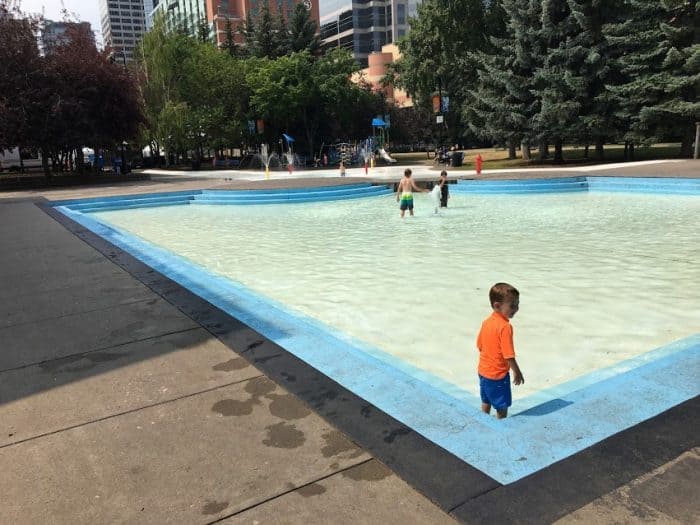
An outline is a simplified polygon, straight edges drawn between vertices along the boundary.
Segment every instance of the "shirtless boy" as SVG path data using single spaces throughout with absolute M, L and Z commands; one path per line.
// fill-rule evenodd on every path
M 412 173 L 411 169 L 406 168 L 404 172 L 404 178 L 399 183 L 396 196 L 397 202 L 400 202 L 400 214 L 402 219 L 404 216 L 407 208 L 413 217 L 413 198 L 412 191 L 421 192 L 428 192 L 428 190 L 419 188 L 411 177 Z

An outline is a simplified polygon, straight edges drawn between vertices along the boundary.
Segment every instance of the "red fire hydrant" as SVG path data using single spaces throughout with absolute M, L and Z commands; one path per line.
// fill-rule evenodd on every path
M 477 174 L 481 174 L 483 162 L 483 160 L 480 154 L 477 154 L 475 161 L 476 173 Z
M 364 170 L 366 176 L 368 173 L 368 168 L 367 159 L 365 159 L 364 164 Z
M 288 171 L 290 175 L 292 174 L 293 170 L 293 165 L 292 163 L 288 163 Z

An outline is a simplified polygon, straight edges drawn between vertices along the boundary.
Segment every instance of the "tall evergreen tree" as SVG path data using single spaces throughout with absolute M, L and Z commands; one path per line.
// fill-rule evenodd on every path
M 318 27 L 315 21 L 311 18 L 309 10 L 301 2 L 296 4 L 289 19 L 290 47 L 292 52 L 297 52 L 307 50 L 312 54 L 317 54 L 320 48 L 320 41 L 317 33 Z
M 533 93 L 535 72 L 542 54 L 539 39 L 540 1 L 503 0 L 503 9 L 510 15 L 503 35 L 490 37 L 490 52 L 478 54 L 479 62 L 478 75 L 479 79 L 478 88 L 472 92 L 470 103 L 465 105 L 465 118 L 469 121 L 473 131 L 480 136 L 508 145 L 510 158 L 515 158 L 515 147 L 518 142 L 522 143 L 524 156 L 528 156 L 530 142 L 535 139 L 531 121 L 539 110 L 539 100 Z
M 586 95 L 586 86 L 580 77 L 573 77 L 570 72 L 579 68 L 585 57 L 585 50 L 574 44 L 574 40 L 578 37 L 580 30 L 572 16 L 567 0 L 543 0 L 540 34 L 545 50 L 541 67 L 536 71 L 534 92 L 540 100 L 540 109 L 534 120 L 534 130 L 540 139 L 553 143 L 555 148 L 554 162 L 563 162 L 563 145 L 566 140 L 576 140 L 582 133 L 581 121 L 578 117 L 583 105 L 583 100 Z
M 209 30 L 209 25 L 204 17 L 199 20 L 197 27 L 197 38 L 200 42 L 205 43 L 210 41 L 209 35 L 210 31 Z
M 285 56 L 291 52 L 291 47 L 288 29 L 283 10 L 278 8 L 277 15 L 273 18 L 272 29 L 274 45 L 274 57 Z
M 251 10 L 248 10 L 246 16 L 246 21 L 238 26 L 238 31 L 243 37 L 244 47 L 241 53 L 246 56 L 255 56 L 256 40 L 256 31 L 255 22 L 253 18 Z
M 591 143 L 595 144 L 598 159 L 603 158 L 603 145 L 607 140 L 616 138 L 618 125 L 614 115 L 615 105 L 606 86 L 615 78 L 616 72 L 607 41 L 602 31 L 605 24 L 613 23 L 625 16 L 620 0 L 568 0 L 570 15 L 575 26 L 573 37 L 564 44 L 570 54 L 570 60 L 566 68 L 567 84 L 580 87 L 582 96 L 580 100 L 579 120 L 576 130 L 576 137 L 571 140 L 587 145 Z
M 222 49 L 227 51 L 230 56 L 238 56 L 238 46 L 235 41 L 234 33 L 230 17 L 229 19 L 227 17 L 225 25 L 225 39 L 221 47 Z
M 623 77 L 619 82 L 609 88 L 616 98 L 621 119 L 627 123 L 625 138 L 631 144 L 667 140 L 680 140 L 682 153 L 689 156 L 693 139 L 694 123 L 700 119 L 700 4 L 695 0 L 627 0 L 628 20 L 606 27 L 607 36 L 612 45 Z
M 276 50 L 277 44 L 273 29 L 273 21 L 267 3 L 262 3 L 259 15 L 255 25 L 255 46 L 252 55 L 260 57 L 276 58 Z

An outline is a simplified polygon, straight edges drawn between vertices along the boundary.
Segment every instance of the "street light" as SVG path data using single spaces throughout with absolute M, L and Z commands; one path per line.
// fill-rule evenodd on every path
M 128 173 L 128 171 L 125 160 L 125 148 L 128 143 L 124 140 L 121 145 L 121 170 L 122 174 L 124 174 Z

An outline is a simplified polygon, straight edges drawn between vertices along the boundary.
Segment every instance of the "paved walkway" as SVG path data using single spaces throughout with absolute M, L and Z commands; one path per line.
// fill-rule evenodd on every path
M 453 519 L 296 398 L 235 353 L 198 322 L 171 304 L 161 287 L 158 293 L 73 234 L 25 197 L 44 195 L 52 199 L 213 187 L 249 187 L 253 182 L 193 177 L 164 175 L 122 186 L 86 187 L 0 194 L 0 414 L 0 523 L 335 523 L 430 524 L 453 523 Z M 562 523 L 700 523 L 700 449 L 693 445 L 659 465 L 650 460 L 644 473 L 610 490 L 599 472 L 577 472 L 583 490 L 601 486 L 598 497 L 573 505 L 566 501 L 548 502 L 548 512 L 531 512 L 512 522 L 545 523 L 557 515 Z M 318 178 L 264 181 L 268 186 L 318 184 Z M 683 164 L 686 176 L 700 176 L 700 163 Z M 479 514 L 457 513 L 462 522 L 483 523 Z M 324 184 L 348 183 L 350 177 L 324 180 Z M 643 177 L 636 166 L 630 174 Z M 680 164 L 667 163 L 675 171 Z

